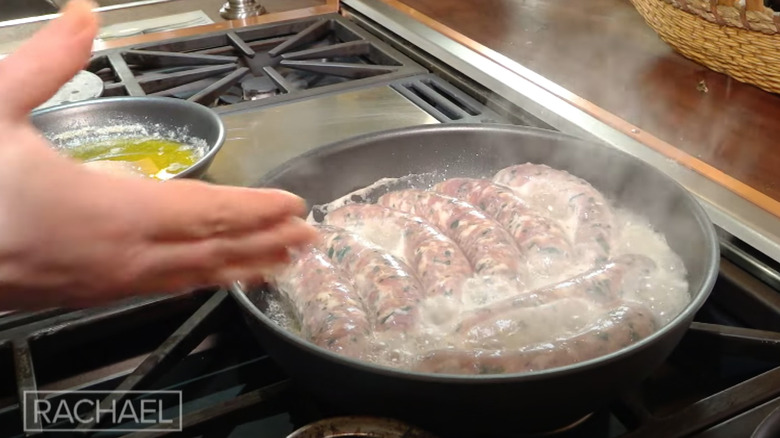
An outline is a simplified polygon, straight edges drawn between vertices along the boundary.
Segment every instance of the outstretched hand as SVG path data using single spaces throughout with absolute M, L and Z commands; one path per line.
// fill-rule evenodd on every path
M 99 25 L 88 1 L 69 1 L 62 16 L 50 23 L 14 53 L 0 62 L 0 245 L 0 309 L 28 309 L 61 306 L 90 306 L 133 295 L 183 292 L 200 287 L 226 285 L 236 280 L 257 281 L 266 267 L 287 262 L 287 248 L 303 245 L 316 238 L 316 231 L 299 218 L 305 213 L 305 201 L 284 191 L 215 186 L 195 180 L 170 180 L 165 182 L 100 173 L 56 153 L 29 121 L 29 112 L 50 98 L 88 62 Z

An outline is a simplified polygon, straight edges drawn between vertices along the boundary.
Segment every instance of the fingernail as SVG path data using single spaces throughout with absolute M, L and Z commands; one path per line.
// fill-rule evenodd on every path
M 275 189 L 270 189 L 273 191 L 281 195 L 286 196 L 291 198 L 295 198 L 299 200 L 303 201 L 303 198 L 296 194 L 283 189 L 277 189 L 279 188 Z
M 295 199 L 299 202 L 303 204 L 307 203 L 306 202 L 304 198 L 300 196 L 293 193 L 287 192 L 290 197 Z
M 80 6 L 83 8 L 88 8 L 91 10 L 96 9 L 100 6 L 96 1 L 92 0 L 71 0 L 65 6 L 64 10 L 68 10 L 68 8 L 76 8 Z
M 63 10 L 62 17 L 68 17 L 64 20 L 69 26 L 73 32 L 77 32 L 87 27 L 88 21 L 95 20 L 97 19 L 97 15 L 92 11 L 100 6 L 92 0 L 70 0 L 65 6 Z

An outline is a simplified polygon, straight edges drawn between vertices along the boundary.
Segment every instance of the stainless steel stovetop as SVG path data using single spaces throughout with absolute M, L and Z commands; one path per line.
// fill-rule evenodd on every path
M 227 141 L 205 179 L 218 184 L 253 185 L 266 172 L 290 158 L 322 145 L 360 134 L 422 124 L 460 122 L 488 122 L 545 125 L 518 109 L 489 108 L 493 103 L 477 100 L 459 85 L 410 58 L 417 55 L 403 53 L 357 24 L 337 14 L 150 43 L 95 53 L 87 70 L 104 80 L 104 96 L 165 96 L 190 100 L 213 108 L 221 114 L 228 128 Z
M 359 134 L 412 125 L 438 123 L 510 123 L 553 129 L 553 124 L 531 105 L 518 105 L 501 90 L 494 90 L 410 43 L 361 13 L 345 6 L 345 16 L 333 15 L 158 42 L 96 54 L 89 69 L 104 80 L 104 96 L 153 94 L 188 99 L 216 108 L 228 127 L 228 140 L 204 179 L 219 184 L 256 186 L 261 176 L 284 161 L 321 145 Z M 27 390 L 120 389 L 142 390 L 171 389 L 183 391 L 182 432 L 157 432 L 122 436 L 174 436 L 292 438 L 328 437 L 311 424 L 332 420 L 345 438 L 358 426 L 376 428 L 375 438 L 409 438 L 404 426 L 370 419 L 331 419 L 340 414 L 314 402 L 283 373 L 245 331 L 233 303 L 224 291 L 210 290 L 187 296 L 127 301 L 105 308 L 76 311 L 51 310 L 32 314 L 11 314 L 0 317 L 0 436 L 23 436 L 20 400 Z M 602 438 L 748 437 L 780 404 L 780 296 L 776 262 L 763 256 L 725 230 L 721 230 L 723 257 L 716 289 L 673 356 L 639 388 L 577 424 L 548 436 Z M 521 437 L 508 429 L 506 437 Z

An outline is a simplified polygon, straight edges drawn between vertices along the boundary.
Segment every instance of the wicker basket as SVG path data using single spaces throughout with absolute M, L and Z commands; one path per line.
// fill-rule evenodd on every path
M 718 72 L 728 75 L 741 82 L 752 84 L 766 91 L 780 94 L 780 18 L 760 0 L 630 0 L 650 27 L 666 42 L 684 56 Z

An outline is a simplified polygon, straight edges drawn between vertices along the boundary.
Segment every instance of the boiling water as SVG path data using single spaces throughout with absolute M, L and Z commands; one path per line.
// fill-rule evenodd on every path
M 500 350 L 505 349 L 520 349 L 532 345 L 570 338 L 594 326 L 605 314 L 605 309 L 589 301 L 576 298 L 563 299 L 542 305 L 514 310 L 501 317 L 462 333 L 458 329 L 463 320 L 477 309 L 503 299 L 568 280 L 593 268 L 592 264 L 585 261 L 558 267 L 551 275 L 533 275 L 524 290 L 517 290 L 516 284 L 500 278 L 474 277 L 465 282 L 461 299 L 457 300 L 447 297 L 425 298 L 419 305 L 420 315 L 419 326 L 415 332 L 406 335 L 375 333 L 366 345 L 365 360 L 394 367 L 412 368 L 419 359 L 430 351 L 448 348 L 462 349 L 479 348 Z M 638 279 L 623 291 L 623 300 L 642 304 L 651 310 L 659 327 L 669 323 L 687 306 L 691 299 L 688 289 L 687 274 L 682 260 L 668 245 L 664 236 L 655 230 L 646 219 L 625 209 L 613 207 L 615 226 L 609 257 L 631 254 L 645 255 L 656 263 L 657 269 L 648 276 Z M 382 224 L 370 224 L 360 229 L 351 230 L 403 260 L 406 253 L 402 236 L 403 230 Z M 315 207 L 317 215 L 321 216 L 329 211 L 353 202 L 373 202 L 377 198 L 372 193 L 378 190 L 386 192 L 389 187 L 397 186 L 398 180 L 384 179 L 368 187 L 349 194 L 327 205 Z M 290 313 L 285 311 L 286 307 L 271 299 L 271 307 L 266 313 L 280 325 L 292 331 L 298 330 Z M 548 216 L 556 219 L 573 235 L 571 219 L 556 209 L 550 207 Z M 539 193 L 534 197 L 542 203 L 554 198 L 551 193 Z M 309 217 L 310 221 L 317 222 L 313 212 Z
M 613 250 L 613 255 L 618 256 L 624 254 L 641 254 L 649 257 L 657 264 L 658 268 L 640 287 L 627 290 L 625 299 L 635 301 L 648 307 L 653 311 L 660 325 L 668 324 L 690 303 L 691 299 L 687 278 L 687 272 L 683 261 L 669 246 L 663 234 L 655 231 L 647 219 L 624 209 L 615 209 L 619 232 Z

